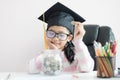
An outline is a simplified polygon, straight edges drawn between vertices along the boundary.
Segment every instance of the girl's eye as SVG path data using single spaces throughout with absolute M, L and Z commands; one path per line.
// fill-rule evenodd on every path
M 47 31 L 46 33 L 47 37 L 52 38 L 55 36 L 55 32 L 51 31 Z
M 60 37 L 65 37 L 67 35 L 65 34 L 59 34 Z
M 60 33 L 58 35 L 59 39 L 64 40 L 66 40 L 67 36 L 66 34 Z

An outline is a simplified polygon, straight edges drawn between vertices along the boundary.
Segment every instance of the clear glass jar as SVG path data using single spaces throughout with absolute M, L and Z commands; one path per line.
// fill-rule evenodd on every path
M 60 54 L 61 54 L 61 50 L 46 50 L 42 53 L 44 54 L 43 57 L 42 70 L 44 71 L 41 71 L 45 74 L 49 75 L 53 75 L 60 74 L 62 70 L 62 60 Z

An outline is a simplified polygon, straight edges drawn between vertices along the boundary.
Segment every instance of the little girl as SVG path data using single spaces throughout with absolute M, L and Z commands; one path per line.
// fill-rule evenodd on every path
M 86 46 L 83 42 L 82 40 L 85 33 L 84 27 L 83 26 L 81 22 L 82 18 L 81 17 L 80 21 L 75 21 L 74 14 L 73 16 L 70 14 L 64 11 L 54 11 L 54 13 L 52 13 L 46 21 L 48 23 L 46 32 L 47 40 L 49 47 L 49 49 L 60 49 L 62 51 L 61 56 L 62 54 L 63 70 L 63 71 L 68 72 L 88 72 L 93 70 L 94 66 L 94 62 Z M 29 65 L 29 73 L 38 73 L 43 70 L 42 69 L 40 65 L 41 65 L 40 58 L 41 55 L 40 55 L 30 60 Z M 58 4 L 61 9 L 61 6 L 67 8 L 58 2 L 51 10 L 57 5 L 58 7 Z M 41 20 L 41 17 L 38 18 Z

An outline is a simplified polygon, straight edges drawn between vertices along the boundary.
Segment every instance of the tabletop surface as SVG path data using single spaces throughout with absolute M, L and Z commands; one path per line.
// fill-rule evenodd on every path
M 29 74 L 26 72 L 6 72 L 0 73 L 0 80 L 88 80 L 86 79 L 93 80 L 107 80 L 105 79 L 114 80 L 120 80 L 120 77 L 119 76 L 110 78 L 99 78 L 95 75 L 97 75 L 96 71 L 92 71 L 94 72 L 84 73 L 62 73 L 57 75 L 53 75 L 49 76 L 51 75 L 36 74 Z

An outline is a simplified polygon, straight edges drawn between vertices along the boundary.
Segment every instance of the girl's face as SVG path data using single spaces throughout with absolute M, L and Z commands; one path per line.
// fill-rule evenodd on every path
M 52 26 L 47 30 L 46 35 L 47 33 L 47 38 L 48 44 L 51 49 L 54 49 L 55 47 L 62 50 L 63 49 L 64 49 L 65 44 L 70 41 L 71 41 L 73 36 L 70 34 L 69 33 L 68 29 L 62 26 Z

